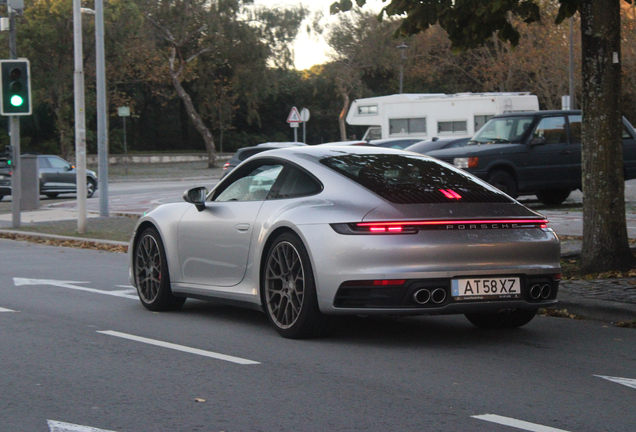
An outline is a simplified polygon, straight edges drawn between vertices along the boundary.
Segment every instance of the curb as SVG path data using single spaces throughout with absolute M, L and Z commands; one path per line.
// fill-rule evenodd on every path
M 567 309 L 568 312 L 581 317 L 587 320 L 599 321 L 611 323 L 626 322 L 636 320 L 636 304 L 617 302 L 606 300 L 589 299 L 571 295 L 566 292 L 559 291 L 558 297 L 559 301 L 558 309 Z
M 121 246 L 128 246 L 130 242 L 125 242 L 109 240 L 99 239 L 85 238 L 69 236 L 63 236 L 51 234 L 37 233 L 30 232 L 24 231 L 8 230 L 4 230 L 0 229 L 0 234 L 17 235 L 31 237 L 37 237 L 53 239 L 58 240 L 68 241 L 85 242 L 110 245 Z

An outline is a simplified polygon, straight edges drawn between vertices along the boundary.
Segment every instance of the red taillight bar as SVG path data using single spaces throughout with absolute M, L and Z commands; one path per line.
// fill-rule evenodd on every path
M 357 226 L 381 227 L 398 226 L 434 225 L 457 224 L 485 224 L 489 223 L 494 224 L 506 223 L 527 224 L 546 224 L 550 222 L 545 219 L 498 219 L 496 220 L 451 220 L 429 221 L 412 221 L 376 222 L 356 223 Z

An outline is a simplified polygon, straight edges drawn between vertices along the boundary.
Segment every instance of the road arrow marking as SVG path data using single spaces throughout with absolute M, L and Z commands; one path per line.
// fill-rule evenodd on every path
M 48 285 L 81 291 L 113 296 L 135 300 L 139 299 L 137 295 L 132 295 L 129 290 L 119 291 L 107 291 L 78 286 L 75 284 L 85 284 L 91 282 L 79 281 L 66 281 L 42 279 L 13 278 L 15 286 L 34 285 Z
M 261 363 L 249 360 L 208 351 L 198 349 L 156 340 L 146 338 L 114 331 L 96 331 L 99 333 L 148 344 L 151 345 L 167 348 L 175 350 L 199 355 L 244 365 L 260 364 Z
M 0 313 L 5 312 L 14 312 L 16 311 L 8 309 L 2 308 L 0 306 Z
M 632 379 L 617 377 L 594 375 L 595 376 L 601 378 L 620 384 L 636 389 L 636 379 Z
M 536 424 L 511 418 L 490 414 L 486 414 L 484 415 L 479 415 L 471 416 L 474 418 L 491 422 L 503 425 L 508 426 L 527 431 L 534 432 L 567 432 L 567 431 L 546 426 Z
M 50 429 L 50 432 L 116 432 L 114 431 L 101 429 L 90 427 L 61 422 L 51 420 L 47 420 L 47 423 Z

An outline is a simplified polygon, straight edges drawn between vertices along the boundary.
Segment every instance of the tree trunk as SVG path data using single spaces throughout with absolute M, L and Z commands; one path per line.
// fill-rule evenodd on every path
M 580 6 L 583 62 L 582 68 L 583 80 L 582 90 L 583 130 L 582 148 L 583 220 L 583 244 L 579 270 L 584 274 L 614 270 L 626 270 L 636 265 L 636 259 L 629 249 L 625 212 L 621 113 L 620 108 L 621 89 L 620 40 L 620 0 L 582 0 Z
M 208 157 L 208 168 L 214 168 L 217 157 L 215 149 L 213 136 L 209 129 L 205 125 L 195 108 L 189 95 L 180 83 L 179 77 L 181 70 L 175 70 L 174 63 L 175 62 L 176 50 L 173 48 L 170 61 L 170 71 L 173 83 L 178 95 L 182 99 L 188 115 L 198 132 L 200 133 L 204 140 Z
M 339 116 L 339 125 L 340 131 L 341 141 L 347 141 L 346 131 L 346 127 L 345 120 L 348 112 L 349 106 L 349 96 L 346 91 L 342 91 L 343 101 L 343 108 Z

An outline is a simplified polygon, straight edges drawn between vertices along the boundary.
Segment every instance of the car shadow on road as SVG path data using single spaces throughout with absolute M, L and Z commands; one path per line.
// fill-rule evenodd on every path
M 464 347 L 468 344 L 475 344 L 493 346 L 504 346 L 514 343 L 541 348 L 548 348 L 558 342 L 550 330 L 551 324 L 555 323 L 556 318 L 538 316 L 530 323 L 522 328 L 501 330 L 485 330 L 474 327 L 461 315 L 443 316 L 396 317 L 382 316 L 375 316 L 334 317 L 332 329 L 327 336 L 310 340 L 317 344 L 347 344 L 406 347 L 420 347 L 424 346 L 432 348 L 453 347 Z M 179 313 L 187 314 L 205 320 L 209 320 L 210 326 L 229 323 L 241 327 L 250 327 L 250 332 L 279 338 L 263 312 L 227 305 L 214 301 L 204 301 L 188 300 Z

